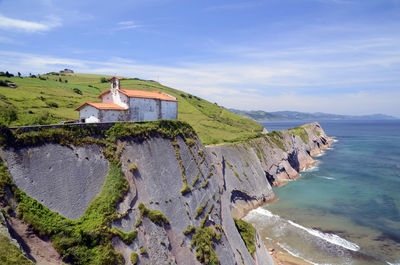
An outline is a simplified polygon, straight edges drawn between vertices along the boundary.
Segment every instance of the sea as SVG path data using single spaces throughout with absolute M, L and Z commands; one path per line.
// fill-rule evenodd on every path
M 315 158 L 318 162 L 316 166 L 301 172 L 301 177 L 281 187 L 273 187 L 278 200 L 250 212 L 245 219 L 256 226 L 268 247 L 287 252 L 311 264 L 351 264 L 356 265 L 373 264 L 393 264 L 400 265 L 400 120 L 360 121 L 353 120 L 339 121 L 323 121 L 318 121 L 326 133 L 335 140 L 331 147 Z M 306 123 L 309 121 L 269 121 L 261 123 L 268 131 L 289 129 Z

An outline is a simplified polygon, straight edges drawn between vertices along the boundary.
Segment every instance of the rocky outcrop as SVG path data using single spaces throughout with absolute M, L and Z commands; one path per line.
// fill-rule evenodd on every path
M 146 218 L 138 228 L 138 239 L 130 245 L 125 244 L 120 240 L 114 239 L 114 247 L 123 253 L 127 261 L 132 251 L 139 252 L 143 246 L 148 253 L 139 257 L 144 263 L 153 264 L 200 264 L 191 248 L 192 236 L 182 233 L 190 226 L 199 227 L 203 225 L 216 228 L 221 227 L 221 238 L 213 243 L 215 251 L 221 264 L 242 264 L 242 260 L 247 264 L 273 264 L 271 259 L 264 259 L 257 262 L 248 252 L 245 245 L 236 228 L 230 212 L 230 198 L 224 195 L 223 180 L 217 172 L 210 156 L 199 141 L 194 144 L 188 145 L 182 138 L 178 137 L 176 143 L 160 138 L 151 138 L 142 143 L 130 142 L 123 142 L 123 151 L 121 157 L 122 167 L 131 187 L 125 200 L 119 205 L 119 211 L 124 217 L 116 222 L 114 226 L 127 232 L 136 229 L 135 224 L 140 216 L 137 207 L 139 203 L 144 203 L 150 210 L 159 210 L 165 214 L 169 221 L 170 225 L 162 227 L 155 225 Z M 186 180 L 191 191 L 182 196 L 183 176 Z M 261 256 L 269 256 L 261 243 L 256 251 Z M 131 170 L 133 164 L 135 169 Z
M 51 210 L 57 212 L 70 219 L 77 219 L 82 215 L 89 204 L 100 191 L 103 185 L 108 170 L 109 164 L 102 153 L 103 149 L 96 145 L 89 145 L 82 147 L 69 147 L 56 144 L 46 144 L 40 146 L 17 148 L 10 148 L 2 151 L 2 156 L 6 163 L 16 186 L 21 189 L 33 198 L 40 202 Z
M 318 123 L 311 123 L 290 130 L 279 132 L 274 132 L 266 134 L 262 137 L 243 143 L 228 145 L 211 146 L 207 148 L 211 154 L 218 171 L 223 178 L 224 185 L 232 203 L 232 214 L 237 217 L 241 217 L 245 215 L 249 209 L 253 209 L 266 202 L 274 199 L 274 194 L 270 185 L 280 186 L 300 176 L 299 172 L 317 163 L 312 157 L 322 152 L 322 150 L 329 147 L 332 140 L 325 133 Z
M 279 133 L 273 132 L 243 143 L 228 145 L 204 147 L 196 137 L 188 139 L 181 135 L 175 136 L 153 133 L 141 138 L 129 137 L 113 138 L 114 142 L 103 136 L 88 143 L 64 145 L 48 142 L 40 145 L 11 147 L 1 150 L 0 155 L 7 165 L 16 186 L 51 210 L 71 219 L 77 219 L 84 214 L 89 204 L 100 192 L 112 163 L 116 164 L 115 157 L 108 161 L 111 150 L 118 153 L 118 164 L 129 184 L 129 188 L 116 208 L 111 225 L 115 230 L 110 245 L 123 255 L 126 264 L 131 264 L 130 258 L 133 252 L 138 253 L 138 264 L 200 264 L 201 259 L 196 253 L 196 237 L 210 236 L 209 245 L 202 249 L 216 254 L 220 264 L 240 264 L 269 265 L 273 262 L 260 237 L 256 236 L 256 252 L 251 256 L 237 229 L 232 216 L 241 218 L 248 210 L 275 199 L 271 185 L 281 185 L 299 176 L 299 171 L 315 163 L 312 157 L 328 146 L 330 141 L 318 124 L 314 123 L 296 129 Z M 125 240 L 118 233 L 131 233 L 137 231 L 133 240 Z M 210 228 L 208 235 L 204 235 L 204 228 Z M 160 220 L 160 214 L 166 217 Z M 150 213 L 144 214 L 144 209 Z

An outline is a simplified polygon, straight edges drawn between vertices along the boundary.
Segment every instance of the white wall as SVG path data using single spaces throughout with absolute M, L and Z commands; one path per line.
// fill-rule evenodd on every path
M 178 117 L 177 118 L 178 108 L 177 110 L 178 105 L 177 102 L 171 101 L 161 101 L 161 111 L 162 109 L 161 115 L 161 119 L 177 119 Z
M 116 92 L 114 93 L 110 92 L 102 97 L 102 102 L 112 102 L 121 106 L 128 108 L 129 102 L 129 98 L 125 95 L 121 93 L 117 90 L 113 90 Z
M 100 110 L 100 115 L 99 113 L 100 121 L 103 122 L 108 122 L 123 121 L 127 121 L 128 118 L 127 111 L 115 110 Z
M 79 120 L 81 123 L 84 119 L 86 123 L 92 123 L 99 122 L 99 110 L 89 105 L 84 106 L 79 112 Z
M 151 121 L 158 120 L 160 116 L 160 100 L 141 98 L 130 98 L 129 109 L 130 107 L 130 115 L 129 120 L 132 121 Z

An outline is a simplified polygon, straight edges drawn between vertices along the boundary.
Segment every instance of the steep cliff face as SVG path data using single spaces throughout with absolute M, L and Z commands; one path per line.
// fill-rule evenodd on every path
M 108 133 L 82 138 L 78 141 L 65 131 L 54 129 L 41 139 L 40 132 L 12 137 L 11 144 L 0 151 L 1 158 L 6 164 L 13 183 L 5 188 L 7 200 L 2 199 L 2 208 L 6 209 L 10 226 L 23 220 L 26 227 L 32 226 L 31 234 L 41 234 L 36 243 L 25 239 L 26 229 L 14 229 L 29 258 L 41 264 L 41 253 L 34 255 L 30 250 L 46 253 L 50 248 L 36 249 L 33 244 L 45 246 L 51 242 L 61 255 L 52 262 L 59 264 L 63 262 L 81 264 L 136 264 L 167 264 L 269 264 L 273 263 L 261 240 L 257 237 L 254 255 L 250 254 L 236 227 L 230 212 L 230 197 L 226 195 L 224 181 L 213 162 L 213 158 L 194 134 L 170 133 L 176 129 L 167 128 L 165 134 L 156 130 L 142 129 L 139 125 L 124 135 Z M 143 131 L 140 135 L 134 135 L 138 129 Z M 124 180 L 118 179 L 119 174 Z
M 188 126 L 178 122 L 117 125 L 106 132 L 57 129 L 53 129 L 47 133 L 39 132 L 3 137 L 12 143 L 1 150 L 0 155 L 9 168 L 7 172 L 0 170 L 0 206 L 7 211 L 9 228 L 15 225 L 14 232 L 31 259 L 40 263 L 42 255 L 53 246 L 61 254 L 50 262 L 59 264 L 63 262 L 81 264 L 136 264 L 214 264 L 274 264 L 257 233 L 254 241 L 256 249 L 251 255 L 231 216 L 242 217 L 248 209 L 274 199 L 271 185 L 281 185 L 299 176 L 299 171 L 314 163 L 312 157 L 328 146 L 330 140 L 317 123 L 279 133 L 271 133 L 244 143 L 220 146 L 204 147 Z M 30 242 L 24 235 L 29 224 L 32 234 L 41 236 Z M 33 247 L 38 244 L 46 247 L 40 249 Z M 17 227 L 25 222 L 25 230 Z M 39 252 L 32 256 L 29 249 Z M 9 173 L 13 180 L 6 180 Z
M 311 123 L 286 131 L 269 133 L 260 138 L 254 139 L 247 142 L 231 145 L 224 145 L 208 147 L 209 152 L 213 153 L 213 158 L 218 170 L 223 178 L 227 193 L 230 197 L 232 205 L 232 212 L 234 216 L 241 217 L 245 214 L 248 209 L 254 208 L 266 202 L 274 199 L 274 194 L 270 185 L 280 186 L 299 177 L 299 172 L 304 169 L 315 164 L 315 160 L 312 157 L 322 152 L 322 150 L 329 147 L 332 140 L 325 133 L 318 123 Z

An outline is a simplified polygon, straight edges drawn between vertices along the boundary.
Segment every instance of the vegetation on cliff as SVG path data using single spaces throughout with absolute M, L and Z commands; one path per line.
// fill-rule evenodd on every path
M 11 243 L 7 237 L 1 234 L 0 235 L 0 264 L 7 265 L 30 265 L 34 264 L 34 263 L 25 257 L 22 253 L 16 246 Z
M 239 219 L 234 219 L 237 228 L 247 248 L 251 255 L 253 255 L 256 249 L 256 245 L 255 241 L 256 237 L 256 231 L 254 227 L 251 224 Z
M 120 150 L 117 145 L 117 141 L 122 139 L 127 140 L 142 141 L 151 136 L 159 136 L 174 139 L 178 136 L 183 137 L 195 137 L 193 130 L 188 124 L 178 121 L 159 121 L 140 123 L 118 123 L 106 131 L 93 126 L 78 127 L 74 126 L 63 126 L 59 128 L 43 128 L 37 131 L 24 132 L 16 131 L 11 131 L 4 127 L 1 127 L 0 145 L 4 147 L 19 147 L 34 146 L 49 143 L 68 145 L 97 144 L 103 146 L 105 155 L 110 162 L 109 171 L 101 191 L 90 204 L 83 215 L 78 220 L 70 220 L 57 213 L 50 210 L 15 186 L 4 163 L 0 160 L 0 199 L 5 201 L 5 192 L 8 186 L 13 192 L 18 203 L 17 216 L 29 224 L 40 235 L 49 237 L 64 260 L 76 264 L 123 264 L 123 258 L 121 254 L 113 250 L 111 243 L 112 237 L 117 236 L 126 243 L 130 244 L 136 239 L 137 231 L 125 232 L 110 227 L 110 223 L 119 218 L 115 210 L 116 206 L 130 187 L 121 169 L 121 164 L 119 160 Z M 169 224 L 168 220 L 160 211 L 147 209 L 142 203 L 139 208 L 141 215 L 147 217 L 158 225 Z
M 196 258 L 201 262 L 205 264 L 215 265 L 219 264 L 219 260 L 217 255 L 213 248 L 214 241 L 217 241 L 217 235 L 214 229 L 210 227 L 203 227 L 199 228 L 196 228 L 192 236 L 192 241 L 191 246 L 195 248 L 196 254 Z
M 14 126 L 38 124 L 56 124 L 64 120 L 78 120 L 78 113 L 73 109 L 87 101 L 98 101 L 97 95 L 109 89 L 109 82 L 101 82 L 101 78 L 107 76 L 88 74 L 63 74 L 59 75 L 47 74 L 34 77 L 26 77 L 22 78 L 16 77 L 0 77 L 0 80 L 7 79 L 16 84 L 17 88 L 6 87 L 0 86 L 0 123 L 10 126 Z M 125 89 L 134 89 L 150 91 L 160 91 L 171 95 L 179 99 L 178 110 L 178 120 L 188 122 L 194 129 L 204 144 L 213 144 L 227 142 L 233 142 L 254 137 L 260 134 L 263 129 L 261 125 L 254 121 L 232 113 L 224 108 L 200 98 L 178 90 L 164 86 L 156 82 L 125 78 L 121 80 L 121 86 Z

